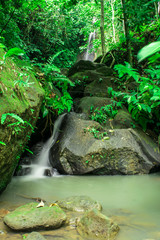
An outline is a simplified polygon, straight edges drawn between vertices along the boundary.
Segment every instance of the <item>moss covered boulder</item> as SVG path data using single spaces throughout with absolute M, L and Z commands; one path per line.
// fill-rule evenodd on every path
M 42 88 L 36 79 L 33 73 L 29 64 L 18 59 L 15 63 L 12 59 L 8 59 L 5 63 L 0 65 L 0 117 L 1 121 L 0 128 L 0 192 L 4 190 L 7 185 L 10 181 L 19 160 L 20 156 L 32 133 L 39 115 L 41 105 L 43 98 L 44 92 Z M 4 53 L 2 49 L 0 49 L 0 57 L 2 58 Z
M 58 201 L 57 202 L 57 203 L 60 207 L 70 211 L 83 212 L 93 209 L 96 209 L 101 210 L 102 208 L 102 206 L 98 202 L 91 199 L 90 197 L 86 196 L 71 196 L 73 197 L 69 197 L 65 199 Z
M 81 236 L 85 237 L 85 239 L 98 239 L 105 240 L 103 239 L 110 240 L 115 240 L 120 228 L 119 227 L 116 223 L 115 223 L 109 218 L 101 213 L 96 209 L 94 209 L 90 211 L 84 214 L 84 215 L 79 222 L 77 226 L 77 231 L 79 232 Z
M 15 230 L 26 231 L 30 230 L 43 229 L 56 229 L 60 227 L 65 223 L 66 219 L 66 215 L 63 211 L 59 206 L 55 205 L 51 207 L 46 206 L 38 208 L 37 207 L 38 203 L 30 203 L 23 206 L 19 207 L 15 210 L 4 217 L 4 223 L 12 229 Z

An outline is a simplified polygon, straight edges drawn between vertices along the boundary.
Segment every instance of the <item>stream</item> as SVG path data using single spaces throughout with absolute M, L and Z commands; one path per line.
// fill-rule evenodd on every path
M 34 197 L 39 197 L 50 202 L 70 196 L 79 195 L 86 195 L 100 202 L 103 207 L 103 213 L 112 218 L 118 223 L 121 229 L 116 239 L 117 240 L 156 240 L 160 239 L 160 230 L 159 226 L 160 222 L 160 218 L 159 214 L 160 210 L 160 174 L 155 174 L 151 175 L 127 176 L 65 176 L 59 175 L 52 177 L 45 177 L 37 179 L 26 176 L 20 177 L 14 177 L 9 185 L 0 197 L 0 209 L 11 209 L 17 206 L 32 201 L 21 196 L 24 195 Z M 54 239 L 83 239 L 75 232 L 58 232 L 58 230 L 54 230 L 58 238 L 54 237 Z M 19 235 L 16 233 L 10 232 L 12 238 L 1 238 L 4 239 L 11 239 L 20 240 Z M 51 234 L 44 232 L 44 236 L 48 239 L 53 239 L 53 230 Z

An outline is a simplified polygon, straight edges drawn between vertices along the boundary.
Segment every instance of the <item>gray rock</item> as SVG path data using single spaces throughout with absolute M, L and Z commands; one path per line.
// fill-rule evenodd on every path
M 100 175 L 109 174 L 107 175 L 124 174 L 128 175 L 137 174 L 144 174 L 152 172 L 155 169 L 160 167 L 160 155 L 158 151 L 158 146 L 154 143 L 152 139 L 143 132 L 141 130 L 125 129 L 103 129 L 101 125 L 96 122 L 79 119 L 76 114 L 69 114 L 66 121 L 66 125 L 64 129 L 59 142 L 51 148 L 50 155 L 50 161 L 53 167 L 58 169 L 59 173 L 70 174 L 86 174 L 90 173 Z M 101 140 L 98 136 L 103 136 L 104 131 L 107 132 L 107 136 L 104 136 Z
M 78 72 L 81 72 L 87 70 L 94 70 L 100 67 L 105 66 L 104 64 L 96 63 L 86 60 L 80 60 L 71 67 L 68 72 L 68 76 L 72 76 L 74 74 Z
M 116 236 L 120 229 L 118 225 L 115 223 L 109 218 L 98 211 L 99 210 L 94 209 L 84 214 L 84 215 L 79 222 L 77 226 L 77 230 L 81 236 L 90 238 L 95 239 L 99 239 L 114 240 Z
M 112 76 L 113 74 L 113 69 L 111 69 L 111 68 L 106 66 L 102 66 L 102 67 L 96 69 L 96 73 L 97 72 L 104 75 L 105 76 Z
M 28 235 L 25 239 L 28 240 L 45 240 L 47 239 L 43 237 L 40 233 L 36 232 L 33 232 L 29 234 Z
M 84 96 L 88 96 L 105 97 L 109 97 L 108 91 L 108 87 L 113 87 L 115 78 L 113 77 L 102 77 L 102 79 L 101 77 L 99 81 L 95 80 L 91 83 L 86 86 L 84 90 Z
M 73 197 L 69 197 L 65 199 L 58 201 L 57 202 L 58 205 L 62 208 L 72 211 L 80 212 L 84 212 L 89 210 L 96 209 L 101 210 L 102 208 L 102 206 L 98 202 L 91 199 L 90 197 L 86 196 L 71 196 Z
M 47 229 L 54 229 L 58 228 L 64 223 L 66 219 L 66 215 L 62 210 L 60 207 L 56 206 L 50 207 L 46 206 L 38 208 L 37 207 L 37 203 L 30 203 L 23 206 L 18 207 L 18 208 L 4 217 L 4 223 L 8 225 L 11 229 L 16 230 L 26 230 Z
M 76 111 L 83 113 L 84 113 L 89 117 L 91 114 L 91 107 L 94 107 L 94 109 L 98 108 L 99 109 L 103 106 L 107 105 L 112 104 L 113 100 L 109 98 L 93 97 L 85 97 L 81 98 L 78 105 L 76 109 Z

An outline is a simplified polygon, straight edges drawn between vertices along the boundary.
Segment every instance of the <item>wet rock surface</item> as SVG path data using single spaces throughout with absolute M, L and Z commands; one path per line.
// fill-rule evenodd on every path
M 148 173 L 160 165 L 160 156 L 156 145 L 149 136 L 139 130 L 137 131 L 130 128 L 124 129 L 115 129 L 103 128 L 99 123 L 81 119 L 78 114 L 70 114 L 66 122 L 66 126 L 63 130 L 63 134 L 57 144 L 51 148 L 50 155 L 51 163 L 54 168 L 57 168 L 60 173 L 71 174 L 85 174 L 89 173 L 91 174 L 102 175 L 106 174 L 110 175 L 119 174 L 127 175 L 138 174 L 144 174 Z M 54 157 L 52 162 L 52 156 Z
M 77 226 L 77 230 L 80 234 L 81 235 L 85 237 L 89 237 L 93 239 L 99 239 L 104 240 L 102 239 L 110 240 L 114 240 L 119 231 L 119 227 L 117 224 L 113 223 L 113 221 L 101 213 L 97 210 L 96 211 L 95 209 L 88 212 L 82 217 Z
M 4 223 L 12 229 L 22 231 L 26 230 L 47 229 L 55 229 L 60 227 L 64 224 L 66 219 L 66 215 L 61 208 L 56 205 L 52 207 L 45 206 L 43 207 L 37 208 L 37 203 L 30 203 L 25 205 L 18 208 L 4 217 Z
M 31 233 L 24 239 L 29 240 L 45 240 L 47 239 L 43 237 L 40 233 L 36 232 L 33 232 Z
M 98 202 L 93 200 L 89 197 L 85 196 L 72 196 L 74 197 L 69 197 L 60 201 L 57 201 L 57 203 L 60 207 L 71 211 L 82 212 L 83 212 L 93 209 L 101 210 L 102 208 L 102 206 Z

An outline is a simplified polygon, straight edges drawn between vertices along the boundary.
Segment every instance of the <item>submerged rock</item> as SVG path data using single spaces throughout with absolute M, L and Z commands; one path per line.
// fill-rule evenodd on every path
M 64 128 L 61 134 L 61 137 L 51 149 L 50 154 L 50 161 L 53 167 L 57 169 L 60 173 L 67 174 L 91 174 L 102 175 L 106 174 L 110 175 L 121 174 L 125 175 L 142 174 L 150 173 L 155 169 L 160 167 L 160 156 L 157 145 L 153 141 L 152 139 L 143 132 L 139 130 L 134 130 L 130 128 L 126 129 L 109 129 L 109 127 L 103 129 L 101 125 L 96 122 L 92 121 L 83 120 L 78 117 L 80 115 L 73 114 L 69 114 Z
M 66 220 L 66 215 L 61 208 L 56 205 L 52 207 L 45 206 L 43 207 L 37 208 L 37 203 L 30 203 L 23 206 L 19 207 L 15 210 L 4 217 L 4 223 L 12 229 L 15 230 L 21 230 L 21 231 L 41 229 L 56 229 L 62 226 Z
M 115 239 L 117 234 L 119 231 L 120 227 L 109 218 L 98 211 L 99 210 L 94 209 L 84 214 L 84 215 L 78 223 L 77 228 L 77 230 L 81 236 L 86 237 L 90 239 L 100 239 L 113 240 Z
M 67 210 L 79 212 L 84 212 L 92 209 L 96 209 L 101 210 L 102 208 L 102 206 L 98 202 L 91 199 L 90 197 L 86 196 L 71 196 L 73 197 L 69 197 L 65 199 L 58 201 L 57 202 L 57 203 L 60 207 L 65 209 Z
M 43 237 L 40 233 L 36 232 L 33 232 L 31 233 L 24 239 L 29 240 L 45 240 L 47 239 Z

